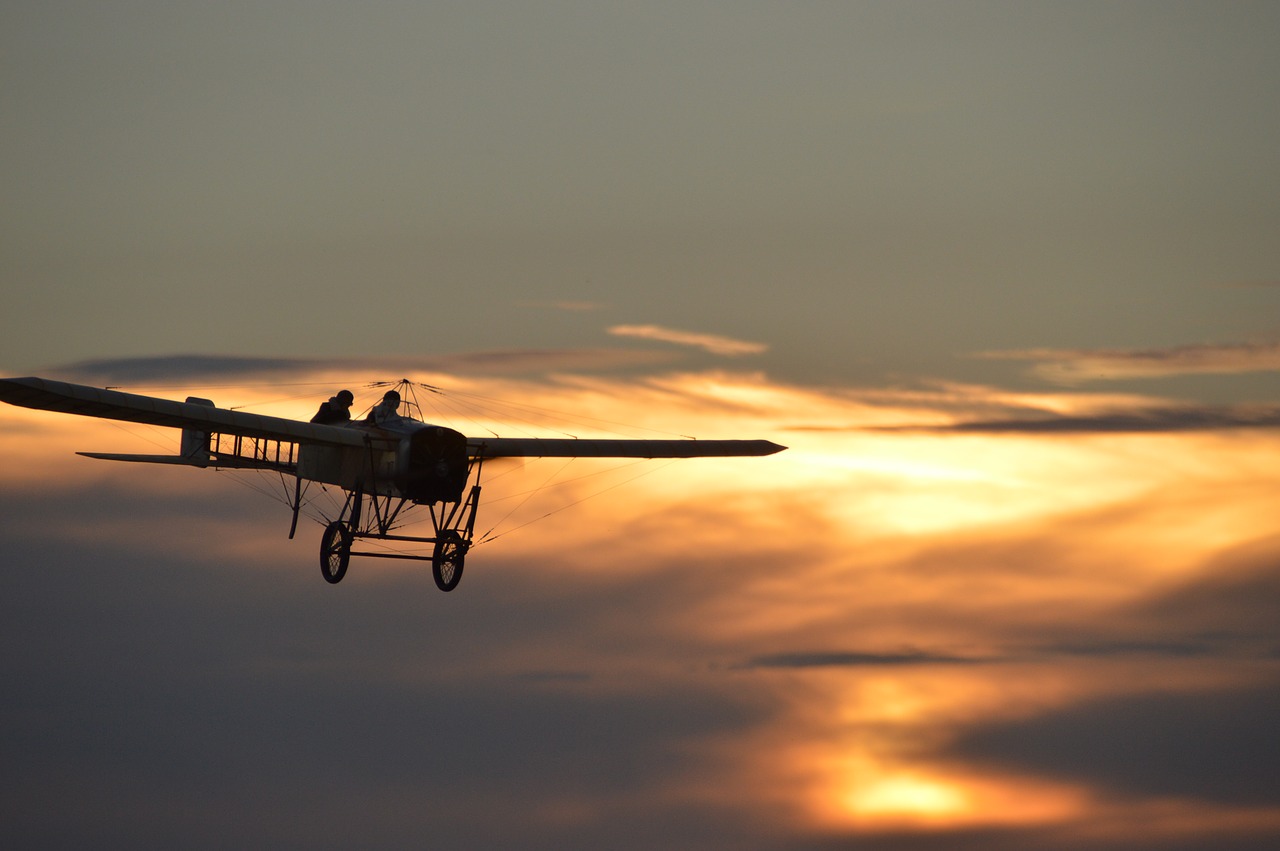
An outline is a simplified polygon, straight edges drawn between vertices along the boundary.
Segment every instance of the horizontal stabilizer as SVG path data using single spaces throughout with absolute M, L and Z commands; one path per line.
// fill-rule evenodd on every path
M 192 459 L 179 455 L 156 455 L 89 452 L 76 452 L 80 456 L 103 460 L 217 468 L 226 469 L 250 469 L 271 470 L 291 474 L 296 473 L 296 465 L 274 462 L 262 459 L 248 458 L 222 453 L 211 453 L 209 460 L 199 459 Z
M 196 463 L 181 455 L 160 455 L 124 454 L 89 452 L 77 452 L 76 454 L 86 457 L 105 460 L 190 466 L 197 466 Z

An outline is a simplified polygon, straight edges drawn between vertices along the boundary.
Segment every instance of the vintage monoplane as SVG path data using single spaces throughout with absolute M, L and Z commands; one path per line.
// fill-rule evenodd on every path
M 468 437 L 453 429 L 402 416 L 382 423 L 356 422 L 343 425 L 318 424 L 215 407 L 211 400 L 189 397 L 183 402 L 33 377 L 0 379 L 0 400 L 21 407 L 182 429 L 178 455 L 77 453 L 91 458 L 212 468 L 274 471 L 293 478 L 291 540 L 296 532 L 304 481 L 336 486 L 346 494 L 339 515 L 329 519 L 321 540 L 320 563 L 325 580 L 335 584 L 343 578 L 352 555 L 430 561 L 436 585 L 445 592 L 457 587 L 473 538 L 481 491 L 480 476 L 484 462 L 499 458 L 679 458 L 771 455 L 786 448 L 766 440 L 610 439 Z M 426 537 L 395 534 L 397 518 L 406 507 L 426 506 L 434 533 Z M 353 550 L 354 543 L 362 538 L 430 546 L 430 555 L 374 550 Z

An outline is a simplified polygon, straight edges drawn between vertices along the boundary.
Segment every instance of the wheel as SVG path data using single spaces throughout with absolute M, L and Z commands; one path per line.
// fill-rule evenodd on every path
M 320 566 L 325 580 L 333 585 L 340 582 L 345 575 L 349 562 L 352 539 L 351 531 L 343 521 L 333 521 L 327 526 L 322 538 L 320 553 Z
M 441 533 L 435 544 L 432 561 L 433 576 L 439 589 L 446 592 L 453 590 L 460 581 L 463 571 L 467 545 L 456 531 L 446 530 Z

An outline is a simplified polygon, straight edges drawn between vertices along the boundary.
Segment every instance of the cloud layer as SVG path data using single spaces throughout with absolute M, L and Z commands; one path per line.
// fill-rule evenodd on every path
M 1058 384 L 1075 385 L 1089 382 L 1160 378 L 1189 375 L 1271 372 L 1280 370 L 1280 342 L 1215 345 L 1188 345 L 1155 349 L 1035 349 L 983 352 L 976 356 L 985 359 L 1035 362 L 1033 370 L 1036 375 Z
M 3 599 L 0 769 L 6 788 L 0 832 L 7 844 L 257 845 L 420 847 L 423 841 L 469 846 L 823 848 L 854 843 L 909 848 L 1271 847 L 1280 836 L 1270 712 L 1280 688 L 1279 538 L 1273 533 L 1277 438 L 1266 429 L 1123 434 L 1101 442 L 1075 432 L 937 435 L 861 427 L 1030 407 L 1033 399 L 974 387 L 918 392 L 799 388 L 755 375 L 698 372 L 620 379 L 596 374 L 447 376 L 429 402 L 463 429 L 686 429 L 699 435 L 774 438 L 793 447 L 778 457 L 627 466 L 531 461 L 486 480 L 480 525 L 500 535 L 472 552 L 462 586 L 447 596 L 418 568 L 356 559 L 342 585 L 324 584 L 315 561 L 320 527 L 307 523 L 287 541 L 288 512 L 263 493 L 278 484 L 254 475 L 112 465 L 72 456 L 71 449 L 125 450 L 175 435 L 14 409 L 0 410 Z M 225 404 L 278 405 L 257 380 L 219 393 Z M 1065 414 L 1100 401 L 1063 394 L 1033 403 Z M 324 370 L 285 373 L 290 386 L 325 379 Z M 783 430 L 801 410 L 810 429 Z M 313 398 L 286 403 L 309 413 Z

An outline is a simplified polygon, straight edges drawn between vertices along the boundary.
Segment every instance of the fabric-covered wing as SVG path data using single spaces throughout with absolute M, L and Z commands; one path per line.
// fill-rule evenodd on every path
M 299 421 L 115 391 L 33 377 L 0 380 L 0 401 L 28 408 L 153 425 L 306 444 L 365 447 L 368 431 Z M 724 440 L 556 439 L 487 437 L 467 439 L 469 454 L 475 458 L 530 457 L 672 458 L 766 456 L 786 448 L 766 440 Z M 142 460 L 112 455 L 113 460 Z M 98 452 L 91 457 L 108 457 Z
M 281 441 L 338 446 L 364 446 L 365 438 L 361 432 L 336 426 L 305 423 L 298 421 L 97 388 L 45 379 L 29 378 L 0 379 L 0 401 L 29 408 L 115 420 Z
M 787 448 L 766 440 L 706 440 L 570 439 L 506 438 L 470 438 L 467 446 L 473 457 L 485 458 L 514 457 L 688 458 L 705 457 L 764 456 L 779 452 Z

